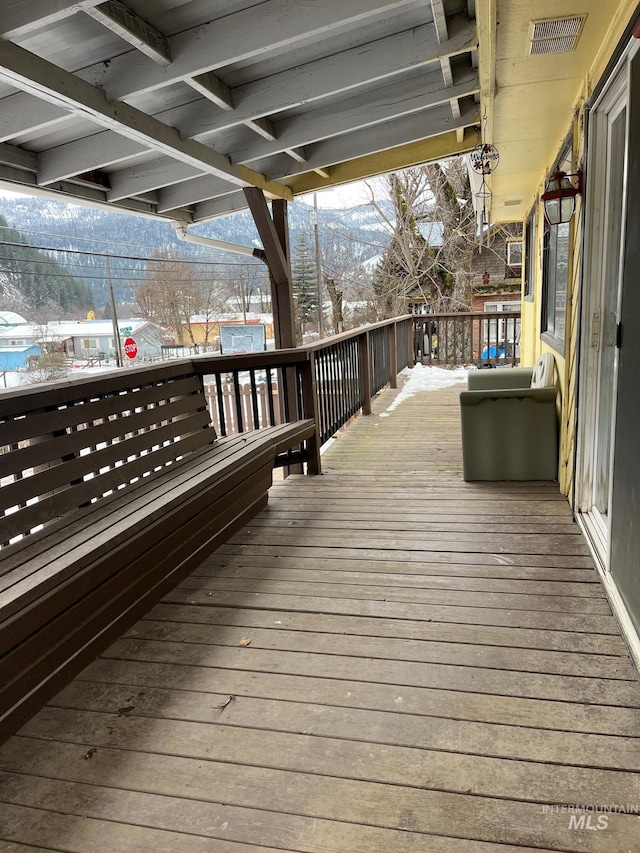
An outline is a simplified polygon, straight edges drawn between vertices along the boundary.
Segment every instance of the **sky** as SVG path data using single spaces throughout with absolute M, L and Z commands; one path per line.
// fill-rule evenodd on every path
M 368 203 L 371 198 L 372 189 L 379 198 L 381 190 L 378 179 L 374 178 L 368 181 L 358 181 L 332 188 L 317 191 L 318 206 L 326 208 L 345 209 Z M 307 193 L 296 198 L 312 206 L 314 193 Z M 385 195 L 384 189 L 381 195 Z

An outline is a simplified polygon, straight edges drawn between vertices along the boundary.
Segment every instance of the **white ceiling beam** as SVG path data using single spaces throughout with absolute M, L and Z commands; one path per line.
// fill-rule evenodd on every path
M 38 177 L 39 185 L 44 186 L 73 177 L 75 175 L 112 166 L 147 152 L 147 148 L 139 142 L 109 131 L 110 144 L 107 149 L 102 145 L 96 145 L 95 140 L 104 136 L 102 133 L 82 138 L 74 142 L 44 151 L 40 155 L 40 171 Z
M 455 85 L 443 87 L 440 72 L 406 78 L 341 102 L 337 105 L 330 105 L 280 122 L 277 126 L 277 138 L 270 143 L 259 140 L 250 140 L 240 148 L 228 152 L 233 162 L 246 163 L 267 158 L 293 148 L 303 147 L 307 150 L 309 145 L 333 137 L 352 133 L 366 127 L 382 124 L 412 113 L 422 113 L 427 116 L 426 110 L 445 104 L 450 105 L 451 100 L 471 96 L 479 91 L 478 74 L 469 68 L 459 74 Z
M 38 132 L 56 124 L 66 122 L 70 116 L 68 112 L 55 105 L 44 102 L 28 94 L 22 92 L 5 98 L 0 101 L 0 142 L 5 142 L 17 137 Z
M 260 116 L 268 116 L 337 94 L 385 80 L 421 68 L 446 56 L 453 56 L 470 51 L 475 47 L 477 39 L 474 25 L 460 16 L 451 20 L 449 41 L 445 44 L 438 43 L 432 25 L 427 25 L 348 50 L 334 55 L 233 89 L 234 111 L 223 114 L 198 103 L 167 111 L 161 116 L 163 120 L 179 128 L 184 135 L 195 138 L 204 137 L 210 133 L 223 131 Z
M 478 124 L 478 106 L 472 103 L 463 105 L 460 118 L 453 120 L 449 103 L 421 113 L 414 113 L 384 125 L 375 125 L 350 134 L 346 137 L 337 137 L 326 139 L 307 149 L 307 163 L 294 165 L 292 160 L 284 155 L 275 158 L 269 163 L 271 174 L 279 180 L 285 180 L 294 175 L 320 168 L 330 168 L 332 164 L 340 163 L 346 160 L 370 155 L 452 131 Z
M 39 170 L 38 158 L 37 155 L 22 148 L 6 144 L 0 144 L 0 164 L 14 168 L 21 169 L 36 174 Z
M 234 106 L 232 93 L 230 88 L 218 77 L 210 72 L 201 75 L 189 78 L 185 82 L 195 90 L 222 109 L 226 111 L 233 110 Z
M 418 78 L 404 78 L 387 86 L 381 99 L 381 89 L 341 102 L 339 109 L 330 105 L 280 123 L 275 141 L 250 141 L 241 148 L 235 148 L 231 155 L 234 162 L 246 162 L 265 159 L 283 153 L 300 163 L 306 163 L 307 153 L 300 150 L 306 145 L 327 139 L 333 135 L 345 135 L 375 124 L 379 125 L 410 113 L 419 112 L 428 117 L 427 109 L 450 103 L 451 99 L 473 95 L 479 89 L 477 73 L 469 69 L 458 74 L 459 79 L 455 86 L 443 89 L 439 70 Z M 112 175 L 112 188 L 117 180 L 117 197 L 122 198 L 148 190 L 179 183 L 186 173 L 180 164 L 171 164 L 164 159 L 143 164 L 134 173 L 131 169 L 124 170 L 130 179 L 121 180 L 119 171 Z M 162 205 L 187 206 L 219 194 L 217 182 L 202 178 L 163 194 Z
M 2 4 L 2 12 L 0 16 L 0 38 L 9 39 L 23 35 L 47 25 L 70 16 L 80 11 L 85 11 L 100 4 L 104 0 L 75 0 L 71 2 L 67 0 L 9 0 Z
M 285 149 L 284 153 L 288 154 L 291 157 L 298 162 L 302 163 L 306 162 L 306 155 L 303 147 L 294 147 Z
M 348 156 L 365 156 L 451 131 L 465 128 L 478 122 L 478 114 L 476 105 L 468 105 L 457 120 L 452 120 L 448 104 L 424 113 L 407 116 L 386 126 L 383 134 L 377 125 L 353 134 L 348 142 L 338 137 L 318 144 L 308 154 L 306 162 L 292 168 L 292 161 L 284 155 L 275 163 L 273 175 L 285 177 L 314 170 L 325 178 L 330 177 L 330 163 L 339 163 Z M 227 208 L 227 204 L 237 196 L 233 193 L 220 198 L 212 179 L 205 177 L 198 181 L 191 181 L 162 192 L 159 210 L 165 212 L 179 206 L 189 207 L 197 204 L 195 219 L 200 220 L 222 215 L 236 208 Z
M 451 62 L 449 57 L 445 57 L 440 60 L 442 79 L 445 86 L 451 86 L 453 83 L 453 76 Z
M 257 119 L 247 120 L 244 124 L 263 138 L 269 141 L 275 141 L 277 137 L 274 124 L 269 118 L 259 118 Z
M 444 43 L 448 38 L 448 27 L 446 14 L 444 6 L 444 0 L 431 0 L 431 4 L 434 22 L 439 42 Z
M 198 205 L 197 212 L 199 220 L 209 220 L 228 215 L 232 213 L 247 209 L 248 205 L 243 192 L 235 192 L 235 193 L 207 201 L 200 205 Z
M 66 108 L 79 115 L 115 132 L 204 172 L 219 176 L 238 186 L 257 186 L 278 197 L 291 198 L 291 193 L 287 188 L 267 182 L 263 176 L 242 166 L 235 166 L 224 156 L 202 144 L 189 139 L 183 139 L 179 132 L 127 104 L 112 101 L 99 89 L 73 75 L 11 43 L 0 43 L 0 76 L 19 88 L 47 101 Z
M 164 212 L 178 208 L 187 207 L 207 200 L 229 194 L 229 189 L 234 190 L 227 184 L 209 176 L 202 177 L 184 181 L 162 189 L 158 204 L 158 212 Z
M 102 62 L 81 72 L 82 77 L 103 88 L 110 98 L 124 99 L 218 69 L 264 55 L 266 51 L 291 50 L 297 43 L 327 36 L 346 25 L 364 25 L 369 18 L 385 13 L 395 13 L 406 7 L 415 5 L 415 0 L 338 0 L 305 3 L 303 15 L 298 4 L 287 0 L 271 0 L 259 4 L 177 34 L 168 39 L 173 61 L 169 68 L 160 68 L 152 63 L 142 64 L 138 52 L 130 52 L 113 58 L 107 68 Z
M 107 204 L 105 191 L 99 187 L 66 183 L 62 182 L 47 188 L 41 188 L 35 185 L 35 175 L 30 172 L 22 171 L 0 165 L 0 189 L 16 192 L 16 185 L 27 187 L 30 195 L 83 204 L 104 209 Z M 124 211 L 155 216 L 156 212 L 155 206 L 137 199 L 130 199 L 115 206 Z M 172 216 L 176 218 L 193 217 L 185 211 L 173 211 Z
M 194 170 L 190 165 L 174 161 L 167 157 L 133 166 L 110 174 L 110 189 L 107 194 L 108 201 L 118 201 L 131 197 L 139 196 L 190 179 L 194 177 Z M 226 181 L 213 177 L 213 185 L 220 189 L 230 191 L 235 187 Z M 204 180 L 210 176 L 201 173 L 200 177 Z
M 186 107 L 169 110 L 156 116 L 179 130 L 182 135 L 200 140 L 210 138 L 214 131 L 223 131 L 260 117 L 270 115 L 341 92 L 347 92 L 371 83 L 382 82 L 396 76 L 438 61 L 443 53 L 449 56 L 467 52 L 476 44 L 475 27 L 459 15 L 450 21 L 450 38 L 446 45 L 439 45 L 431 25 L 421 27 L 334 55 L 238 88 L 232 91 L 217 90 L 219 101 L 211 97 L 216 85 L 209 74 L 197 79 L 201 87 L 209 86 L 210 98 L 217 106 L 200 101 Z M 46 173 L 43 177 L 45 182 L 51 182 L 90 170 L 117 160 L 110 159 L 118 140 L 114 133 L 107 131 L 92 137 L 91 148 L 82 145 L 82 141 L 69 143 L 51 150 L 41 161 Z M 20 121 L 20 132 L 27 132 L 29 121 L 34 125 L 37 120 L 39 103 L 46 114 L 55 108 L 22 94 L 4 98 L 0 112 L 0 132 L 3 126 L 4 110 L 11 103 L 17 106 L 10 111 L 9 127 Z M 221 114 L 218 108 L 225 97 L 236 107 Z
M 88 6 L 83 10 L 90 16 L 155 62 L 163 66 L 171 64 L 171 54 L 167 38 L 118 0 L 108 0 L 96 6 Z

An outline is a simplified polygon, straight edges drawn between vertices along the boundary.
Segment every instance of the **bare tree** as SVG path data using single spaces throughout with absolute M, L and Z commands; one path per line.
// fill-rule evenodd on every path
M 258 261 L 252 264 L 231 264 L 223 268 L 221 279 L 230 304 L 245 317 L 251 311 L 253 306 L 259 307 L 261 313 L 269 309 L 270 305 L 268 274 L 265 265 Z
M 143 317 L 160 325 L 174 328 L 178 343 L 203 344 L 205 348 L 213 343 L 214 324 L 226 304 L 227 294 L 223 283 L 211 275 L 209 267 L 200 266 L 190 261 L 171 257 L 166 250 L 157 250 L 147 264 L 146 280 L 136 290 L 137 307 Z
M 378 296 L 380 316 L 391 316 L 404 313 L 412 303 L 419 303 L 436 312 L 466 310 L 469 306 L 469 273 L 475 245 L 475 221 L 467 171 L 463 158 L 454 158 L 449 161 L 421 166 L 386 176 L 386 187 L 391 206 L 383 205 L 372 196 L 372 203 L 390 234 L 390 242 L 381 259 L 374 281 L 374 286 Z
M 371 267 L 368 263 L 374 246 L 365 244 L 353 238 L 349 231 L 343 228 L 337 222 L 323 227 L 321 246 L 321 262 L 323 282 L 327 290 L 331 304 L 331 321 L 329 325 L 334 334 L 376 319 L 374 292 L 372 288 Z

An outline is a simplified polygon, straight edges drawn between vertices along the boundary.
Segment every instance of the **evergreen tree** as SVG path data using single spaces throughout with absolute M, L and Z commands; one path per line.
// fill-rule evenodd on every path
M 3 307 L 20 306 L 21 310 L 32 314 L 32 319 L 42 320 L 57 316 L 74 316 L 83 315 L 94 305 L 90 289 L 83 283 L 76 279 L 56 261 L 52 254 L 30 245 L 28 239 L 18 231 L 8 226 L 4 217 L 0 216 L 0 301 Z
M 297 238 L 293 252 L 292 265 L 292 273 L 293 293 L 301 335 L 305 330 L 308 324 L 313 324 L 317 329 L 318 315 L 318 287 L 315 260 L 311 245 L 310 237 L 307 231 L 301 231 Z

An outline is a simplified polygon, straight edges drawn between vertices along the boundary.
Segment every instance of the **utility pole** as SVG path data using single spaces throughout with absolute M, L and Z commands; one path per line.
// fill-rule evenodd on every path
M 105 257 L 106 263 L 106 269 L 110 298 L 113 331 L 116 354 L 116 359 L 117 367 L 123 367 L 122 348 L 115 301 L 111 274 L 110 259 L 109 253 Z
M 319 337 L 323 338 L 323 311 L 321 266 L 320 247 L 317 197 L 317 193 L 314 192 L 314 211 L 313 218 L 315 241 L 315 260 L 318 298 L 318 329 Z

